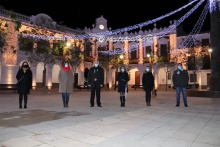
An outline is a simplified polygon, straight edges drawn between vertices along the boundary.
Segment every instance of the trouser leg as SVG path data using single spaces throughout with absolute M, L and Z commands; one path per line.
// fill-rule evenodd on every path
M 94 102 L 95 92 L 95 87 L 91 87 L 91 92 L 90 101 L 90 105 L 93 106 L 94 106 Z
M 180 105 L 180 87 L 176 87 L 176 102 L 177 106 Z
M 66 107 L 65 101 L 66 97 L 65 99 L 66 96 L 65 93 L 62 93 L 62 99 L 64 107 Z
M 69 99 L 69 95 L 71 94 L 67 93 L 66 94 L 66 107 L 68 107 Z
M 125 106 L 125 96 L 121 97 L 123 98 L 123 106 Z
M 100 101 L 101 97 L 100 95 L 101 89 L 101 87 L 97 85 L 96 88 L 96 101 L 98 106 L 101 106 L 101 99 Z
M 19 94 L 19 108 L 22 108 L 22 106 L 23 94 Z
M 28 95 L 26 94 L 24 94 L 24 108 L 27 108 Z

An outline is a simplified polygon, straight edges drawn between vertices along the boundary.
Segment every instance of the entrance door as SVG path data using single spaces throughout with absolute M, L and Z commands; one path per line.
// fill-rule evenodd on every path
M 211 88 L 210 87 L 210 82 L 211 74 L 209 73 L 207 73 L 207 87 Z
M 140 72 L 139 71 L 135 71 L 135 85 L 140 85 Z

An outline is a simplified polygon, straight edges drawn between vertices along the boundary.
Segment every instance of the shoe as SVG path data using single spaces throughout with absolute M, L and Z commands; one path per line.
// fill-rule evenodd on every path
M 19 108 L 22 109 L 22 106 L 20 104 Z
M 98 105 L 98 107 L 103 107 L 100 105 Z
M 183 106 L 188 107 L 188 105 L 186 104 Z
M 178 104 L 176 104 L 176 107 L 181 106 Z
M 94 105 L 89 106 L 92 107 L 94 107 Z
M 27 109 L 27 106 L 24 106 L 24 109 Z

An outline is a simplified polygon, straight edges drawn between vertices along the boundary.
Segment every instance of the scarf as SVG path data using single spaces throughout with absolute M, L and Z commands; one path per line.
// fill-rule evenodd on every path
M 62 66 L 62 69 L 67 72 L 71 71 L 70 70 L 70 66 L 66 67 Z

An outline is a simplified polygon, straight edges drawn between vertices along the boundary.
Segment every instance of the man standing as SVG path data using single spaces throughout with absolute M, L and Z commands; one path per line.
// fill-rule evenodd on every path
M 94 62 L 94 67 L 91 67 L 89 71 L 88 78 L 88 86 L 91 87 L 91 93 L 90 102 L 91 106 L 89 107 L 94 107 L 94 100 L 96 94 L 96 102 L 98 106 L 98 107 L 102 107 L 101 105 L 100 96 L 101 88 L 103 87 L 104 83 L 104 72 L 103 68 L 99 66 L 99 62 L 100 61 L 96 60 Z
M 185 107 L 188 107 L 187 103 L 187 99 L 186 86 L 188 85 L 189 77 L 187 70 L 184 70 L 182 66 L 182 63 L 178 63 L 177 66 L 177 70 L 174 71 L 172 78 L 173 83 L 176 90 L 176 105 L 177 107 L 180 106 L 180 92 L 182 92 L 184 104 Z

